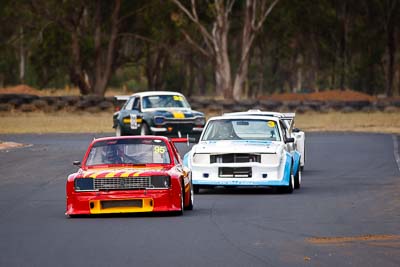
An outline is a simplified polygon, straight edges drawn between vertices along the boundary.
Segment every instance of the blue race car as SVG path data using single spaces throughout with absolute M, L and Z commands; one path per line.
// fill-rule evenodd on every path
M 205 117 L 204 113 L 198 111 L 192 110 L 185 97 L 181 94 L 176 92 L 162 91 L 150 91 L 133 94 L 129 97 L 120 111 L 113 114 L 113 127 L 116 131 L 116 136 L 131 135 L 150 135 L 154 134 L 158 135 L 173 136 L 200 135 L 205 125 Z

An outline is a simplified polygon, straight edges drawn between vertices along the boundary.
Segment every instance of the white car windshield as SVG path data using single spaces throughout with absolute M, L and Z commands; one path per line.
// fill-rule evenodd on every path
M 219 140 L 262 140 L 277 141 L 281 141 L 281 139 L 277 124 L 275 121 L 271 120 L 243 119 L 223 119 L 219 120 L 214 120 L 209 122 L 202 137 L 202 141 Z
M 152 95 L 150 96 L 144 96 L 142 99 L 142 106 L 144 109 L 155 108 L 186 108 L 190 109 L 190 106 L 184 97 L 180 95 Z
M 114 140 L 100 141 L 94 144 L 91 149 L 86 164 L 87 166 L 120 164 L 170 164 L 170 159 L 167 147 L 164 141 L 155 139 L 121 139 L 119 140 Z

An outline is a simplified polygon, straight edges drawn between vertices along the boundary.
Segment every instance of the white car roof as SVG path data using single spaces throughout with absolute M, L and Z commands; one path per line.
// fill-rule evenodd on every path
M 209 121 L 218 120 L 237 119 L 253 119 L 272 120 L 277 122 L 281 118 L 269 116 L 250 115 L 244 115 L 236 114 L 238 115 L 233 115 L 225 116 L 227 115 L 217 116 L 209 118 Z
M 270 116 L 272 117 L 287 118 L 293 118 L 295 117 L 295 113 L 283 113 L 268 111 L 263 111 L 256 109 L 252 110 L 251 110 L 240 112 L 236 112 L 226 113 L 222 115 L 225 116 L 244 115 Z
M 178 92 L 168 91 L 146 91 L 144 92 L 140 92 L 132 94 L 131 96 L 139 96 L 141 97 L 146 96 L 163 95 L 176 95 L 183 96 L 182 94 Z

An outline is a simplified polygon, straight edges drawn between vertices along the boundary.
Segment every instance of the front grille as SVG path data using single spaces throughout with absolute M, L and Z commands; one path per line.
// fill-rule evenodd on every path
M 252 171 L 251 167 L 220 167 L 219 170 L 219 177 L 222 178 L 251 178 L 252 176 Z
M 236 153 L 235 153 L 232 153 L 228 154 L 210 155 L 210 162 L 213 163 L 239 163 L 256 162 L 260 163 L 261 161 L 261 155 L 257 154 Z
M 194 123 L 195 119 L 193 118 L 167 118 L 164 120 L 164 124 L 171 123 L 171 124 L 180 123 L 178 124 L 183 123 Z
M 149 188 L 153 186 L 151 186 L 151 178 L 149 177 L 129 177 L 125 178 L 95 178 L 94 181 L 94 190 L 114 190 L 135 189 Z
M 188 124 L 190 123 L 185 124 L 181 123 L 168 123 L 163 126 L 165 127 L 172 127 L 173 131 L 175 132 L 179 131 L 184 132 L 189 132 L 193 129 L 194 125 L 193 123 Z
M 159 176 L 141 177 L 126 177 L 94 178 L 79 178 L 75 179 L 75 191 L 88 191 L 111 190 L 124 190 L 147 189 L 166 189 L 170 187 L 171 183 L 171 179 L 169 176 L 157 175 Z

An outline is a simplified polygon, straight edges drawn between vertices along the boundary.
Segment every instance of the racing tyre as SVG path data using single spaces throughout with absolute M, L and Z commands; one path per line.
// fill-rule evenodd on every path
M 124 135 L 120 125 L 118 124 L 116 128 L 116 136 L 123 136 Z
M 75 218 L 79 218 L 83 217 L 83 215 L 75 214 L 70 214 L 66 216 L 71 219 Z
M 186 210 L 193 210 L 194 204 L 194 191 L 193 186 L 194 185 L 190 184 L 190 189 L 189 204 L 186 208 Z
M 176 215 L 180 216 L 183 215 L 184 211 L 184 197 L 185 199 L 184 192 L 184 185 L 183 185 L 182 186 L 182 190 L 180 198 L 180 210 L 176 212 Z M 183 184 L 183 181 L 182 183 Z
M 305 165 L 306 156 L 306 152 L 304 147 L 304 163 Z M 303 171 L 304 169 L 304 165 L 300 167 L 300 170 Z
M 299 169 L 294 177 L 294 187 L 295 189 L 299 189 L 301 186 L 301 169 Z
M 289 185 L 288 186 L 284 186 L 279 188 L 279 192 L 282 193 L 291 194 L 293 192 L 294 188 L 294 175 L 290 175 Z
M 146 135 L 150 135 L 150 133 L 148 125 L 145 123 L 143 123 L 141 128 L 140 131 L 140 135 L 142 136 Z

